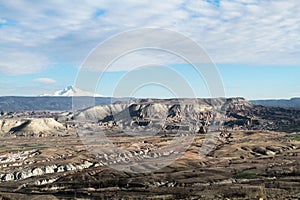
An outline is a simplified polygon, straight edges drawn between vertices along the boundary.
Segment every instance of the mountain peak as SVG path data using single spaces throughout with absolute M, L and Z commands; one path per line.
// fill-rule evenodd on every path
M 94 93 L 87 91 L 82 90 L 72 85 L 70 85 L 64 88 L 65 89 L 59 90 L 57 91 L 52 94 L 45 94 L 39 96 L 88 96 L 101 97 L 102 95 Z
M 77 92 L 76 91 L 79 89 L 73 86 L 74 85 L 70 85 L 66 87 L 62 90 L 57 91 L 53 94 L 56 94 L 58 96 L 69 96 L 69 94 L 73 94 Z

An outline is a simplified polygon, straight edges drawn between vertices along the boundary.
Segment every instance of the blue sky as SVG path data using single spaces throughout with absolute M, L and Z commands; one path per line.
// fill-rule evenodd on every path
M 0 1 L 0 96 L 17 95 L 32 96 L 56 91 L 74 83 L 80 66 L 90 51 L 100 43 L 116 34 L 133 29 L 150 27 L 157 28 L 164 28 L 184 34 L 202 46 L 217 67 L 222 78 L 226 96 L 242 96 L 248 99 L 290 98 L 300 96 L 300 1 L 296 0 L 248 0 L 191 0 L 141 1 L 137 0 L 125 1 L 103 0 L 91 0 L 84 4 L 80 1 L 62 1 L 38 2 L 30 0 L 16 1 Z M 107 96 L 112 95 L 116 85 L 122 76 L 132 69 L 129 67 L 134 59 L 147 62 L 155 60 L 160 65 L 165 58 L 159 54 L 150 56 L 142 52 L 119 62 L 120 69 L 105 72 L 105 76 L 98 88 L 97 92 Z M 203 80 L 193 75 L 190 66 L 175 62 L 167 64 L 183 76 L 192 86 L 198 97 L 207 97 L 209 94 Z M 171 92 L 153 85 L 144 87 L 135 93 L 136 96 L 147 97 L 172 97 Z

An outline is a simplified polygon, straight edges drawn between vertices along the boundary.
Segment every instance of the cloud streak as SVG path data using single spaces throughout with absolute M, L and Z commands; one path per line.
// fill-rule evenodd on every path
M 14 51 L 16 52 L 6 52 L 0 51 L 0 73 L 7 75 L 19 75 L 36 73 L 41 71 L 46 68 L 49 64 L 50 63 L 47 57 L 42 55 L 32 53 L 22 52 Z
M 56 80 L 49 78 L 37 78 L 32 80 L 35 82 L 46 84 L 49 84 L 56 83 Z
M 239 0 L 222 0 L 218 1 L 191 0 L 141 1 L 137 0 L 125 1 L 106 0 L 102 1 L 91 0 L 84 4 L 80 1 L 52 1 L 47 3 L 28 0 L 21 1 L 7 1 L 0 3 L 1 22 L 5 22 L 5 26 L 0 27 L 0 72 L 8 75 L 35 73 L 43 70 L 46 65 L 60 62 L 78 66 L 92 48 L 105 39 L 119 32 L 137 28 L 148 27 L 165 28 L 183 33 L 190 37 L 204 47 L 215 63 L 232 63 L 270 65 L 298 65 L 300 61 L 300 16 L 300 1 L 296 0 L 251 1 Z

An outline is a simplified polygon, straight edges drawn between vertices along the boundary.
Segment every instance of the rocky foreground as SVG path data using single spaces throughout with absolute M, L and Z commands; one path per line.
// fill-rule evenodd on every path
M 160 100 L 144 99 L 99 106 L 74 112 L 30 112 L 2 113 L 0 119 L 0 198 L 7 199 L 72 199 L 76 198 L 91 199 L 129 199 L 133 198 L 152 199 L 282 199 L 300 199 L 300 169 L 299 160 L 300 154 L 299 129 L 300 110 L 269 107 L 256 106 L 239 97 L 232 99 Z M 189 141 L 185 149 L 179 148 L 185 141 Z M 99 137 L 98 133 L 105 134 L 106 141 Z M 110 143 L 115 144 L 114 149 L 107 145 Z
M 30 199 L 34 198 L 65 199 L 83 198 L 88 199 L 121 199 L 142 197 L 146 199 L 150 198 L 163 199 L 223 199 L 227 198 L 232 199 L 298 199 L 300 195 L 300 162 L 300 142 L 293 136 L 284 133 L 260 131 L 234 131 L 227 135 L 221 134 L 215 135 L 218 143 L 206 157 L 199 156 L 199 152 L 205 140 L 205 135 L 197 135 L 192 143 L 182 157 L 173 162 L 169 165 L 152 172 L 138 173 L 119 171 L 111 167 L 112 163 L 131 164 L 133 157 L 138 157 L 150 161 L 142 167 L 149 168 L 153 166 L 152 158 L 157 158 L 156 162 L 164 163 L 167 159 L 166 155 L 150 154 L 173 140 L 171 137 L 147 137 L 142 138 L 122 137 L 111 137 L 112 141 L 119 147 L 127 148 L 130 153 L 123 155 L 107 154 L 104 158 L 100 159 L 86 150 L 80 139 L 74 136 L 67 137 L 62 140 L 57 137 L 40 138 L 38 142 L 28 138 L 1 139 L 0 176 L 0 195 L 5 199 Z M 176 153 L 170 151 L 169 154 Z

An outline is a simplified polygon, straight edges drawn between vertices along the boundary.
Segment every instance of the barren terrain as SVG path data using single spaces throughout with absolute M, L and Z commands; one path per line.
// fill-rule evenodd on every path
M 235 131 L 224 137 L 218 136 L 218 146 L 206 157 L 200 157 L 199 151 L 205 136 L 201 135 L 196 136 L 192 144 L 182 157 L 168 166 L 151 173 L 129 173 L 116 170 L 104 165 L 86 150 L 80 139 L 72 136 L 62 138 L 56 137 L 34 139 L 28 138 L 1 138 L 1 180 L 1 196 L 19 200 L 19 195 L 38 195 L 47 194 L 50 199 L 73 199 L 74 197 L 95 198 L 113 197 L 117 198 L 124 197 L 145 197 L 170 199 L 179 198 L 185 198 L 222 199 L 226 198 L 247 199 L 256 199 L 260 197 L 266 199 L 299 198 L 300 179 L 299 172 L 300 142 L 284 133 L 257 131 Z M 138 144 L 140 150 L 150 146 L 154 150 L 173 138 L 121 138 L 112 138 L 121 146 L 129 146 L 133 144 Z
M 201 101 L 198 105 L 192 104 L 187 100 L 180 104 L 173 101 L 136 101 L 87 109 L 74 112 L 51 112 L 29 114 L 25 112 L 3 114 L 0 121 L 0 195 L 2 199 L 168 199 L 300 199 L 300 193 L 300 145 L 298 129 L 299 111 L 286 109 L 255 106 L 241 99 L 222 100 L 214 101 Z M 179 146 L 186 141 L 192 142 L 184 150 Z M 226 105 L 225 113 L 218 105 Z M 99 137 L 99 133 L 104 134 L 105 138 Z M 113 144 L 115 148 L 111 148 L 108 144 Z M 281 131 L 286 128 L 286 132 Z

